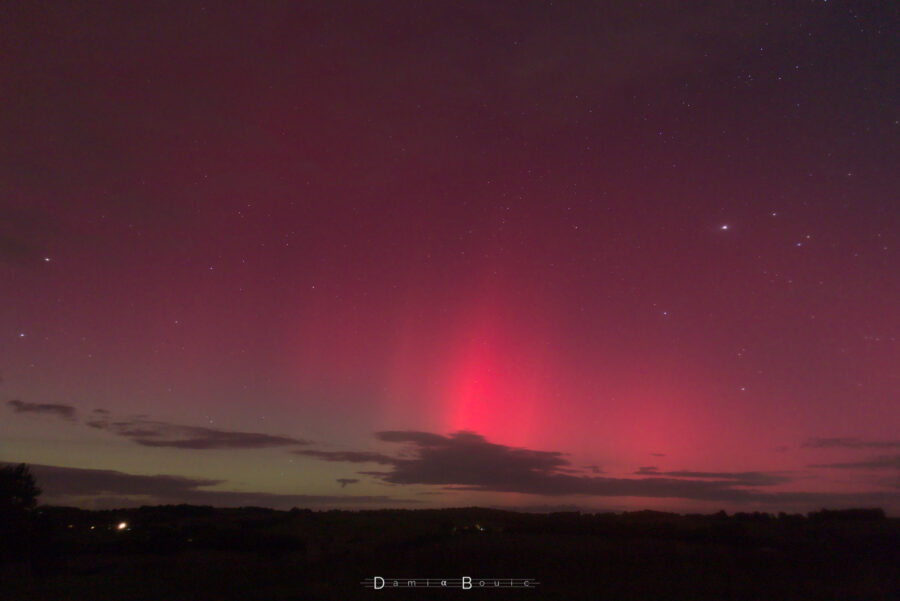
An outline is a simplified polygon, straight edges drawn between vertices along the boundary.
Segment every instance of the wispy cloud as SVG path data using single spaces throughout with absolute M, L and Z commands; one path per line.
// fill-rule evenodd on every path
M 364 451 L 325 451 L 309 449 L 298 449 L 291 452 L 297 455 L 306 456 L 327 461 L 355 463 L 375 463 L 387 465 L 393 465 L 397 459 L 380 453 Z
M 107 419 L 97 419 L 87 422 L 88 426 L 109 431 L 143 446 L 199 450 L 220 449 L 253 449 L 302 445 L 309 444 L 308 441 L 291 437 L 252 432 L 231 431 L 204 427 L 181 425 L 141 418 L 115 421 Z
M 341 487 L 344 488 L 348 485 L 358 483 L 359 481 L 358 479 L 346 478 L 340 478 L 336 480 L 336 481 L 341 484 Z
M 34 403 L 17 400 L 11 400 L 6 403 L 16 413 L 21 413 L 49 415 L 69 420 L 74 420 L 77 412 L 73 406 L 62 404 L 38 403 Z
M 792 480 L 786 476 L 764 472 L 706 472 L 682 470 L 661 472 L 654 465 L 640 468 L 633 473 L 637 475 L 693 479 L 708 480 L 719 480 L 742 486 L 769 486 L 788 482 Z
M 825 464 L 815 464 L 809 465 L 806 467 L 815 468 L 857 469 L 896 469 L 900 470 L 900 455 L 883 455 L 861 461 L 829 463 Z
M 212 489 L 208 488 L 225 484 L 223 480 L 185 477 L 169 475 L 137 475 L 111 470 L 86 469 L 32 464 L 29 467 L 43 490 L 42 502 L 77 502 L 91 505 L 93 499 L 106 507 L 116 507 L 129 505 L 184 503 L 221 506 L 262 506 L 286 509 L 295 506 L 309 506 L 332 507 L 412 504 L 417 501 L 399 499 L 386 496 L 299 495 L 258 492 L 243 492 Z
M 137 416 L 124 419 L 115 419 L 109 410 L 97 408 L 93 410 L 82 424 L 95 429 L 105 430 L 147 447 L 164 447 L 194 450 L 225 449 L 254 449 L 308 445 L 309 441 L 292 437 L 253 432 L 233 431 L 207 427 L 176 424 L 150 419 L 145 416 Z M 64 404 L 34 403 L 17 400 L 11 400 L 6 403 L 15 413 L 52 416 L 75 422 L 77 412 L 74 406 Z
M 805 448 L 831 448 L 854 449 L 900 449 L 900 441 L 868 441 L 850 437 L 839 437 L 835 438 L 810 438 L 801 445 Z

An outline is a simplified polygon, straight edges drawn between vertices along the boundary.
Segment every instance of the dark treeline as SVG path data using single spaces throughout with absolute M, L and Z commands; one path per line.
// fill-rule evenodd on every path
M 806 545 L 819 550 L 837 546 L 844 548 L 860 541 L 859 553 L 878 552 L 880 545 L 897 544 L 900 521 L 888 518 L 882 509 L 822 510 L 806 514 L 726 513 L 686 515 L 653 511 L 614 513 L 527 513 L 475 507 L 465 508 L 409 510 L 392 509 L 355 511 L 298 509 L 283 511 L 257 507 L 230 508 L 184 505 L 167 505 L 113 510 L 93 511 L 67 507 L 42 506 L 35 511 L 35 523 L 45 535 L 52 532 L 54 540 L 68 551 L 166 552 L 190 549 L 228 549 L 272 553 L 316 549 L 323 551 L 342 550 L 375 545 L 398 546 L 456 538 L 477 537 L 487 538 L 520 535 L 567 536 L 590 536 L 688 541 L 788 550 Z

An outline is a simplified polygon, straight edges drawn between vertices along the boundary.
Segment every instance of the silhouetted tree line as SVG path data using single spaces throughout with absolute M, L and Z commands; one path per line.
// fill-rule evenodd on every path
M 16 466 L 0 466 L 0 566 L 15 561 L 27 561 L 36 574 L 43 574 L 53 570 L 60 560 L 60 554 L 53 543 L 52 528 L 42 520 L 36 510 L 38 497 L 41 491 L 29 469 L 24 463 Z
M 4 562 L 8 561 L 23 549 L 31 539 L 31 530 L 33 526 L 33 513 L 37 503 L 37 498 L 41 491 L 36 485 L 35 480 L 26 465 L 22 464 L 17 466 L 5 466 L 0 469 L 0 542 L 2 552 L 0 556 Z

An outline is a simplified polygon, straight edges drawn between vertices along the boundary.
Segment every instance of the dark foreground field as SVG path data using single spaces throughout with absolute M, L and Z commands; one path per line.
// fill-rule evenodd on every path
M 525 514 L 484 509 L 346 512 L 276 511 L 255 508 L 217 509 L 205 507 L 172 506 L 101 512 L 43 507 L 17 544 L 4 540 L 4 562 L 0 571 L 0 600 L 209 600 L 503 598 L 548 599 L 690 599 L 807 600 L 900 599 L 900 520 L 885 518 L 880 511 L 819 512 L 805 516 L 753 514 L 690 516 L 644 512 L 621 514 Z M 474 589 L 395 590 L 391 578 L 457 578 L 473 576 Z M 479 579 L 500 578 L 535 578 L 540 582 L 532 590 L 479 590 Z M 360 581 L 378 576 L 387 578 L 384 590 L 364 589 Z

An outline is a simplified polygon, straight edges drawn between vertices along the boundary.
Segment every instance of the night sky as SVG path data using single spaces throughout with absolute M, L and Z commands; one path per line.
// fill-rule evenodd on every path
M 30 463 L 47 502 L 99 507 L 168 503 L 329 508 L 484 506 L 532 508 L 804 511 L 824 507 L 878 506 L 900 514 L 900 115 L 898 10 L 891 2 L 709 3 L 626 2 L 276 2 L 236 3 L 3 2 L 0 14 L 0 461 Z

